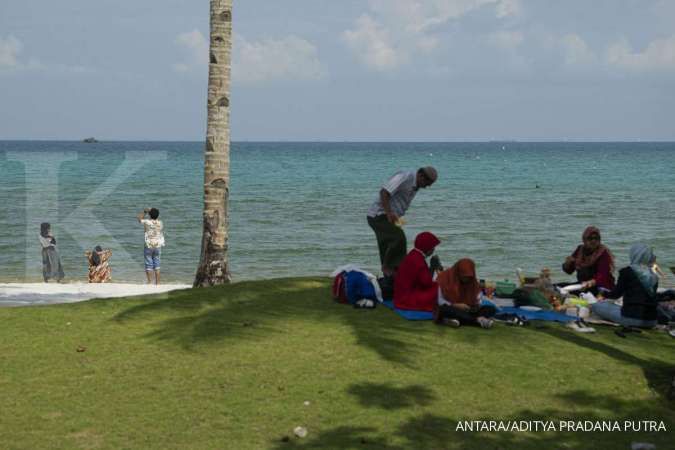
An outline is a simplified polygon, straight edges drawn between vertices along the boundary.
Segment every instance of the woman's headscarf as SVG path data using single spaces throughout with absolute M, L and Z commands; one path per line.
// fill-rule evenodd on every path
M 102 247 L 100 246 L 96 246 L 91 254 L 91 258 L 93 265 L 98 266 L 101 262 L 101 258 L 98 252 L 102 252 Z
M 50 223 L 41 223 L 40 227 L 40 231 L 39 240 L 41 245 L 44 250 L 50 247 L 55 246 L 56 241 L 50 234 Z
M 477 298 L 480 291 L 480 286 L 476 277 L 475 264 L 470 258 L 464 258 L 457 261 L 452 267 L 441 272 L 438 276 L 437 280 L 443 296 L 452 303 L 463 303 L 471 306 L 477 304 Z M 464 284 L 460 282 L 460 277 L 467 277 L 471 279 L 468 283 Z
M 650 294 L 654 294 L 658 280 L 657 276 L 652 269 L 652 267 L 656 259 L 651 248 L 642 243 L 635 243 L 630 249 L 629 255 L 630 257 L 630 267 L 636 275 L 641 283 Z
M 414 247 L 426 255 L 427 253 L 431 252 L 434 248 L 440 244 L 440 241 L 433 233 L 425 231 L 417 235 L 416 239 L 415 237 Z
M 606 252 L 608 253 L 610 268 L 610 272 L 614 272 L 614 258 L 612 253 L 604 244 L 600 243 L 594 251 L 590 252 L 587 251 L 585 245 L 580 245 L 575 251 L 573 255 L 575 259 L 575 265 L 577 270 L 584 269 L 594 266 L 599 258 Z M 588 226 L 584 231 L 582 235 L 582 240 L 584 244 L 587 242 L 588 238 L 595 234 L 601 240 L 600 230 L 594 226 Z
M 40 235 L 44 238 L 48 238 L 49 236 L 50 227 L 51 227 L 49 223 L 41 223 L 40 228 Z

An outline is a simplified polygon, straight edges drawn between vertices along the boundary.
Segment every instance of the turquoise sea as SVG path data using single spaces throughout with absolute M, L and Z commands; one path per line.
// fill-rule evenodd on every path
M 234 280 L 328 274 L 339 265 L 354 263 L 374 272 L 380 271 L 375 238 L 366 221 L 366 212 L 382 184 L 394 171 L 428 165 L 438 167 L 439 179 L 435 185 L 418 193 L 407 216 L 406 232 L 410 244 L 418 232 L 430 229 L 443 241 L 437 252 L 447 266 L 460 257 L 471 256 L 477 263 L 480 277 L 495 279 L 513 278 L 517 266 L 532 274 L 547 266 L 553 268 L 554 279 L 569 279 L 558 267 L 579 242 L 584 227 L 597 224 L 621 266 L 626 265 L 629 246 L 640 240 L 654 247 L 662 267 L 675 265 L 675 143 L 530 143 L 508 142 L 470 143 L 267 143 L 233 142 L 231 153 L 230 262 Z M 0 141 L 0 282 L 41 281 L 39 222 L 51 222 L 69 281 L 86 280 L 84 251 L 96 245 L 113 248 L 113 279 L 119 282 L 143 282 L 143 230 L 134 217 L 144 207 L 157 207 L 164 222 L 167 243 L 162 256 L 162 278 L 168 282 L 192 282 L 200 250 L 201 229 L 203 145 L 197 142 L 107 142 L 103 143 Z

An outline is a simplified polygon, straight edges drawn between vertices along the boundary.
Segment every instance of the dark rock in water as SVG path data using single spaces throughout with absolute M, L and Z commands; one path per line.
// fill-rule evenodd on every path
M 88 137 L 90 138 L 86 138 L 82 141 L 85 143 L 97 143 L 98 141 L 93 137 Z

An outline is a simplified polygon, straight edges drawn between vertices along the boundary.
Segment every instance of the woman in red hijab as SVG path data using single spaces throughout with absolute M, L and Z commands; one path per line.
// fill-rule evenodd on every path
M 613 290 L 615 283 L 614 277 L 612 273 L 614 269 L 614 258 L 611 252 L 606 246 L 601 243 L 601 238 L 600 231 L 597 227 L 589 226 L 583 233 L 582 238 L 583 244 L 578 246 L 572 254 L 567 257 L 562 267 L 565 272 L 569 274 L 576 272 L 578 282 L 584 283 L 584 288 L 603 288 L 609 290 Z
M 440 241 L 435 235 L 429 232 L 422 232 L 415 239 L 414 247 L 406 256 L 399 267 L 394 280 L 394 304 L 397 309 L 424 311 L 433 311 L 437 302 L 438 290 L 438 285 L 432 278 L 431 272 L 425 258 L 431 255 Z
M 459 260 L 450 268 L 440 273 L 437 280 L 439 288 L 438 306 L 435 311 L 434 317 L 436 324 L 446 324 L 457 328 L 461 324 L 477 324 L 484 328 L 491 328 L 493 321 L 489 318 L 497 312 L 493 306 L 481 306 L 479 297 L 481 289 L 476 276 L 475 264 L 470 258 L 464 258 Z

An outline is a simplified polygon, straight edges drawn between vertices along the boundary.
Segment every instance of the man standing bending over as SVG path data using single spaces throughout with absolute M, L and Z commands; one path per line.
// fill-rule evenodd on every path
M 383 275 L 392 276 L 407 252 L 405 234 L 401 227 L 400 218 L 404 216 L 418 190 L 432 185 L 437 180 L 437 172 L 431 165 L 414 171 L 400 171 L 393 175 L 382 187 L 377 198 L 368 210 L 367 217 L 368 223 L 375 233 L 377 239 Z

